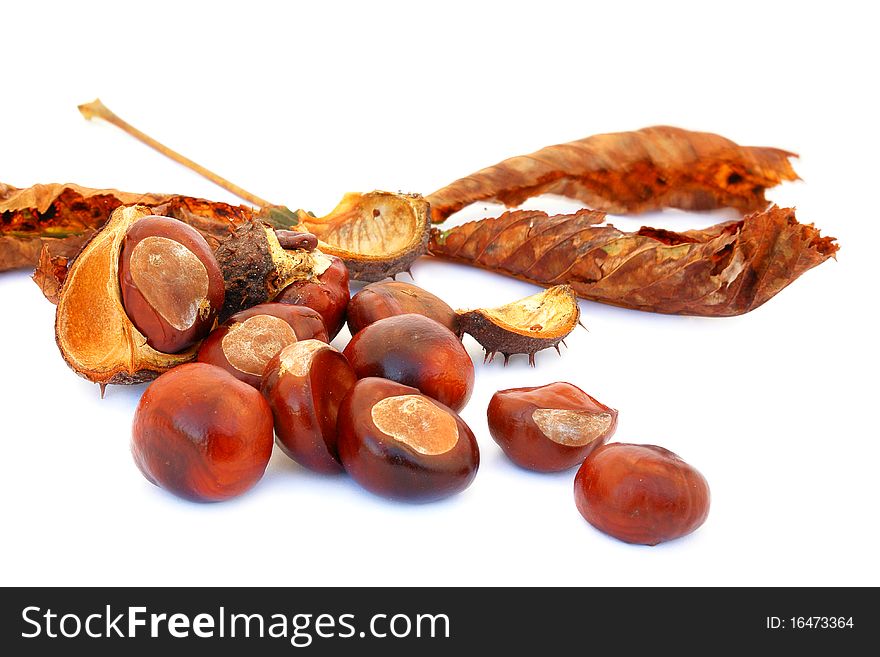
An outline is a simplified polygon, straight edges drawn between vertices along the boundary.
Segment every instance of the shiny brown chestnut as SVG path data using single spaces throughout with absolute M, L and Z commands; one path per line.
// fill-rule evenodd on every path
M 164 373 L 147 388 L 136 409 L 133 425 L 131 448 L 137 466 L 149 481 L 181 497 L 196 501 L 222 501 L 247 491 L 264 475 L 273 447 L 272 411 L 259 392 L 240 381 L 221 368 L 202 363 L 187 363 Z
M 330 339 L 335 338 L 344 324 L 350 297 L 348 269 L 340 258 L 330 255 L 331 263 L 328 268 L 315 279 L 295 281 L 282 290 L 275 298 L 274 302 L 311 307 L 322 316 Z
M 343 355 L 333 347 L 318 340 L 302 340 L 286 346 L 270 360 L 264 372 L 261 391 L 272 409 L 278 446 L 291 458 L 301 465 L 317 472 L 332 473 L 342 472 L 337 449 L 337 415 L 341 401 L 357 380 L 355 373 Z
M 316 311 L 306 307 L 275 303 L 257 305 L 233 315 L 206 338 L 199 349 L 197 360 L 224 368 L 238 379 L 259 389 L 266 364 L 284 347 L 299 340 L 317 339 L 325 342 L 329 341 L 323 321 Z
M 453 309 L 440 298 L 421 288 L 408 283 L 393 281 L 386 281 L 368 285 L 352 297 L 348 308 L 347 321 L 352 337 L 367 326 L 381 319 L 393 316 L 412 313 L 423 315 L 436 321 L 458 335 L 458 316 Z
M 544 386 L 510 389 L 496 392 L 491 399 L 487 410 L 489 433 L 512 461 L 521 467 L 541 472 L 552 472 L 565 470 L 580 464 L 595 449 L 606 442 L 617 428 L 617 411 L 604 405 L 574 385 L 564 382 L 555 382 Z
M 707 481 L 698 471 L 670 451 L 658 446 L 612 443 L 600 447 L 585 459 L 575 478 L 574 492 L 577 508 L 585 519 L 596 528 L 620 540 L 630 543 L 653 545 L 687 535 L 702 525 L 708 514 L 710 503 L 710 493 Z
M 340 459 L 347 472 L 364 488 L 380 496 L 411 502 L 430 502 L 461 492 L 473 481 L 479 466 L 479 450 L 474 435 L 462 419 L 450 408 L 424 395 L 414 388 L 381 378 L 370 377 L 358 381 L 345 397 L 339 409 L 338 420 L 338 450 Z
M 474 383 L 474 365 L 458 338 L 447 328 L 435 321 L 420 314 L 405 314 L 378 320 L 357 333 L 343 351 L 359 378 L 375 376 L 385 378 L 416 388 L 458 412 L 464 407 L 471 395 Z
M 137 221 L 127 231 L 123 239 L 119 264 L 119 279 L 124 310 L 131 321 L 153 349 L 165 353 L 177 353 L 194 345 L 209 333 L 224 302 L 224 279 L 213 253 L 206 241 L 195 229 L 176 219 L 151 215 Z

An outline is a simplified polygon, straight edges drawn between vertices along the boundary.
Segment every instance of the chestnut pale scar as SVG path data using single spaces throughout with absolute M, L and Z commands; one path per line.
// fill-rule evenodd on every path
M 458 426 L 454 418 L 424 397 L 419 395 L 401 395 L 386 398 L 379 401 L 371 408 L 371 417 L 374 425 L 383 433 L 424 455 L 437 455 L 445 453 L 454 448 L 459 438 Z
M 183 331 L 192 327 L 201 313 L 205 313 L 209 284 L 208 270 L 198 257 L 184 245 L 172 239 L 158 236 L 150 236 L 141 240 L 132 250 L 129 266 L 131 277 L 142 296 L 159 315 L 175 329 Z
M 532 413 L 532 419 L 543 434 L 552 441 L 561 445 L 577 447 L 584 446 L 602 436 L 609 428 L 613 419 L 611 414 L 607 412 L 595 413 L 563 409 L 539 408 Z
M 297 337 L 290 325 L 282 319 L 268 315 L 256 315 L 238 323 L 234 324 L 223 338 L 221 344 L 224 354 L 231 365 L 239 371 L 261 377 L 267 362 L 286 346 L 297 341 Z
M 335 350 L 328 344 L 319 340 L 311 339 L 297 342 L 284 348 L 280 356 L 280 374 L 288 373 L 298 377 L 303 377 L 308 373 L 310 365 L 316 353 L 324 349 Z

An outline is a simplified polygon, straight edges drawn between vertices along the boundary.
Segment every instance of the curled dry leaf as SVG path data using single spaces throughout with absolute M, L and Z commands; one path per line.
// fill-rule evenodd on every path
M 336 208 L 324 217 L 316 217 L 302 210 L 292 212 L 281 206 L 268 206 L 259 210 L 180 195 L 136 194 L 110 189 L 92 189 L 73 184 L 36 185 L 26 189 L 19 189 L 0 183 L 0 271 L 38 264 L 43 245 L 47 247 L 49 256 L 73 257 L 93 234 L 106 223 L 112 211 L 121 206 L 137 204 L 151 208 L 152 213 L 176 218 L 196 228 L 215 250 L 230 232 L 254 219 L 281 230 L 293 228 L 315 234 L 321 241 L 321 251 L 342 258 L 354 279 L 376 281 L 406 271 L 414 260 L 425 253 L 428 237 L 429 211 L 427 202 L 420 195 L 396 194 L 378 191 L 366 194 L 348 193 Z
M 557 285 L 537 294 L 494 308 L 458 311 L 460 332 L 471 334 L 486 350 L 486 358 L 490 363 L 496 353 L 502 353 L 506 365 L 511 354 L 528 354 L 530 365 L 535 366 L 535 353 L 546 348 L 557 347 L 574 329 L 579 322 L 579 309 L 576 296 L 572 288 L 566 285 Z
M 806 271 L 833 256 L 839 248 L 832 237 L 822 237 L 815 226 L 798 223 L 793 209 L 774 207 L 736 221 L 722 223 L 703 230 L 676 232 L 644 227 L 634 232 L 623 232 L 611 225 L 602 225 L 604 214 L 585 210 L 572 215 L 549 216 L 539 211 L 508 212 L 499 217 L 471 222 L 444 232 L 434 229 L 429 249 L 434 256 L 462 262 L 546 286 L 568 284 L 583 298 L 624 307 L 662 313 L 709 316 L 735 316 L 757 308 Z
M 732 207 L 745 212 L 767 209 L 764 190 L 785 181 L 799 178 L 788 161 L 795 153 L 768 147 L 744 147 L 716 134 L 690 131 L 668 126 L 655 126 L 636 131 L 604 134 L 545 148 L 529 155 L 514 157 L 458 180 L 428 196 L 434 224 L 443 222 L 449 215 L 477 201 L 493 201 L 511 207 L 539 194 L 558 194 L 582 201 L 588 207 L 618 214 L 636 213 L 670 207 L 692 210 Z

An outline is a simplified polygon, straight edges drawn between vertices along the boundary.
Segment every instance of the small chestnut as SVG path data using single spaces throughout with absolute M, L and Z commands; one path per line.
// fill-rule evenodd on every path
M 574 385 L 562 381 L 541 386 L 497 391 L 490 400 L 487 412 L 490 434 L 510 459 L 523 468 L 543 472 L 561 471 L 579 465 L 589 453 L 606 442 L 615 431 L 617 423 L 617 411 L 602 404 Z
M 458 316 L 453 309 L 440 298 L 421 288 L 411 284 L 395 281 L 386 281 L 368 285 L 352 297 L 347 311 L 347 323 L 352 336 L 370 324 L 378 320 L 397 315 L 412 313 L 420 314 L 435 320 L 458 335 Z
M 168 217 L 147 216 L 132 225 L 123 238 L 119 264 L 119 279 L 123 306 L 128 317 L 152 348 L 163 353 L 176 353 L 191 347 L 209 333 L 224 302 L 224 278 L 211 249 L 200 233 L 183 222 Z
M 328 338 L 323 321 L 318 313 L 310 308 L 276 303 L 266 303 L 257 305 L 234 314 L 208 336 L 199 348 L 197 360 L 224 368 L 240 380 L 259 389 L 266 365 L 282 348 L 299 340 L 315 339 L 327 342 Z
M 615 443 L 601 446 L 585 459 L 575 478 L 574 492 L 577 508 L 585 519 L 596 528 L 624 542 L 651 545 L 685 536 L 702 525 L 708 514 L 710 502 L 710 491 L 705 478 L 694 468 L 670 451 L 658 446 Z
M 358 381 L 344 398 L 338 413 L 338 450 L 340 459 L 347 472 L 364 488 L 380 496 L 412 502 L 430 502 L 461 492 L 474 480 L 479 464 L 479 450 L 474 436 L 470 429 L 452 409 L 420 393 L 417 389 L 384 379 L 372 377 Z
M 349 279 L 349 272 L 344 262 L 336 256 L 328 256 L 332 259 L 329 267 L 315 279 L 296 281 L 284 288 L 275 298 L 275 302 L 309 307 L 317 311 L 324 321 L 328 335 L 331 340 L 336 337 L 345 322 L 346 312 L 350 300 Z
M 358 379 L 345 357 L 333 347 L 318 340 L 302 340 L 286 346 L 270 360 L 264 372 L 261 390 L 272 409 L 278 446 L 291 458 L 301 465 L 317 472 L 330 473 L 342 472 L 337 450 L 337 416 L 340 402 Z
M 149 481 L 181 497 L 196 501 L 222 501 L 247 491 L 264 475 L 273 447 L 273 430 L 271 409 L 260 393 L 219 367 L 202 363 L 187 363 L 160 375 L 145 391 L 135 411 L 131 447 L 136 465 Z
M 470 357 L 458 338 L 447 328 L 435 321 L 420 314 L 404 314 L 381 319 L 369 325 L 355 335 L 343 351 L 359 378 L 375 376 L 386 378 L 416 388 L 458 412 L 464 407 L 473 391 L 474 381 L 474 367 Z

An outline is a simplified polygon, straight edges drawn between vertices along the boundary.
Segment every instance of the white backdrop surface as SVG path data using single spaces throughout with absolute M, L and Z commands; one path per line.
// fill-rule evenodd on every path
M 839 2 L 820 11 L 810 3 L 545 3 L 437 3 L 17 3 L 3 9 L 3 77 L 0 83 L 0 181 L 23 187 L 39 182 L 68 182 L 133 191 L 175 192 L 237 203 L 233 197 L 105 124 L 84 122 L 75 105 L 97 97 L 133 124 L 264 198 L 324 214 L 345 191 L 396 190 L 425 192 L 506 157 L 587 135 L 664 123 L 717 132 L 744 144 L 778 146 L 802 154 L 795 166 L 804 180 L 769 191 L 769 197 L 840 240 L 840 256 L 809 272 L 761 308 L 742 317 L 719 319 L 660 316 L 581 302 L 583 322 L 559 357 L 552 350 L 540 353 L 534 370 L 523 356 L 483 367 L 480 347 L 468 337 L 464 342 L 476 362 L 477 389 L 462 415 L 478 435 L 483 463 L 474 485 L 458 497 L 424 507 L 392 503 L 371 496 L 345 477 L 322 477 L 299 468 L 276 450 L 263 482 L 241 498 L 214 506 L 183 502 L 146 482 L 128 452 L 131 416 L 144 386 L 109 388 L 106 395 L 65 367 L 53 341 L 53 309 L 24 271 L 0 274 L 0 424 L 3 443 L 0 488 L 0 580 L 1 584 L 366 585 L 837 585 L 880 584 L 876 558 L 878 488 L 876 248 L 878 230 L 876 65 L 880 57 L 866 3 Z M 571 490 L 574 471 L 542 476 L 513 467 L 488 435 L 484 411 L 494 390 L 568 380 L 621 412 L 616 441 L 656 443 L 675 451 L 705 474 L 714 495 L 709 520 L 695 535 L 653 548 L 628 546 L 593 530 L 576 512 Z M 524 282 L 425 258 L 414 266 L 415 281 L 457 307 L 495 305 L 536 291 Z M 707 226 L 731 214 L 667 212 L 613 221 L 630 230 L 644 224 L 676 229 Z M 537 198 L 526 207 L 571 211 L 579 204 L 556 198 Z M 479 203 L 453 218 L 454 222 L 498 213 L 500 208 Z

